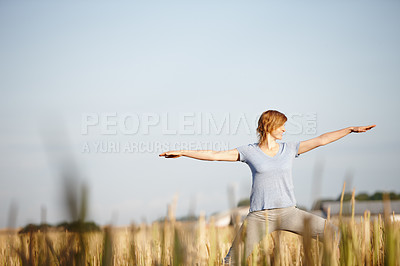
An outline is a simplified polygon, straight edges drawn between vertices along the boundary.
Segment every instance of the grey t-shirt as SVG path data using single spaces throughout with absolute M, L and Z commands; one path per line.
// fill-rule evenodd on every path
M 292 176 L 292 167 L 293 159 L 299 156 L 298 152 L 300 141 L 294 142 L 278 142 L 279 146 L 279 150 L 275 156 L 271 157 L 264 153 L 258 145 L 258 143 L 249 144 L 237 147 L 237 149 L 240 155 L 240 161 L 248 164 L 252 172 L 252 186 L 250 200 L 250 212 L 267 209 L 280 208 L 295 206 L 296 202 L 294 194 Z

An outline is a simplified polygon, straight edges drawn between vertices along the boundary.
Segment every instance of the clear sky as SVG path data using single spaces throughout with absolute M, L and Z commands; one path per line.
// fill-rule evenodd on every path
M 169 149 L 175 143 L 205 149 L 229 149 L 257 141 L 255 121 L 262 112 L 269 109 L 279 110 L 289 117 L 285 140 L 305 140 L 326 132 L 350 126 L 376 124 L 376 128 L 364 134 L 352 134 L 336 142 L 301 155 L 294 162 L 293 177 L 298 205 L 310 208 L 315 197 L 338 197 L 346 177 L 357 192 L 373 193 L 378 190 L 400 192 L 400 142 L 398 138 L 400 106 L 400 1 L 234 1 L 18 1 L 2 0 L 0 4 L 0 157 L 0 228 L 8 225 L 10 205 L 17 206 L 16 225 L 41 221 L 41 209 L 45 208 L 47 222 L 56 223 L 68 218 L 62 204 L 65 169 L 76 169 L 77 186 L 85 181 L 89 187 L 89 218 L 101 224 L 127 225 L 131 222 L 152 221 L 166 214 L 168 204 L 178 195 L 176 214 L 180 217 L 191 211 L 198 215 L 202 210 L 208 215 L 229 208 L 228 189 L 233 186 L 236 201 L 250 196 L 251 172 L 246 164 L 239 162 L 214 162 L 183 158 L 173 159 L 159 158 L 158 154 Z M 316 165 L 322 165 L 322 172 L 315 174 Z

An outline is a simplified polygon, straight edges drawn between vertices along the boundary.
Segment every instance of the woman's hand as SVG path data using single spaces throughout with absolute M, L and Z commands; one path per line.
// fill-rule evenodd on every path
M 182 156 L 182 151 L 167 151 L 169 152 L 165 152 L 158 155 L 160 156 L 164 156 L 166 158 L 177 158 Z
M 371 125 L 369 126 L 353 127 L 351 128 L 351 132 L 359 133 L 368 131 L 369 130 L 376 126 L 377 125 Z

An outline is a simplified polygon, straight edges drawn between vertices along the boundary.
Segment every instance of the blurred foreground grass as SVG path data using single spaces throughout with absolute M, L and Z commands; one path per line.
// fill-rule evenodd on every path
M 227 253 L 239 228 L 239 216 L 235 215 L 234 226 L 216 227 L 213 218 L 207 224 L 204 213 L 195 221 L 176 221 L 175 214 L 176 199 L 168 208 L 167 217 L 163 220 L 149 224 L 133 225 L 122 228 L 107 226 L 99 230 L 90 222 L 86 221 L 88 191 L 85 185 L 80 190 L 73 184 L 78 183 L 70 178 L 65 178 L 65 207 L 73 222 L 65 224 L 61 227 L 50 227 L 45 224 L 39 227 L 29 226 L 20 231 L 14 230 L 0 230 L 0 265 L 78 265 L 221 265 L 223 259 Z M 244 243 L 240 243 L 238 255 L 232 259 L 239 265 L 400 265 L 400 222 L 395 220 L 395 214 L 390 212 L 390 200 L 386 194 L 384 215 L 372 218 L 367 210 L 361 218 L 354 215 L 355 191 L 351 194 L 352 216 L 342 217 L 342 207 L 345 188 L 344 183 L 341 199 L 340 215 L 330 219 L 329 210 L 327 219 L 339 227 L 340 236 L 326 228 L 323 241 L 311 239 L 309 221 L 304 221 L 305 234 L 301 236 L 289 232 L 277 231 L 266 236 L 254 249 L 250 257 L 244 258 Z M 10 211 L 14 216 L 17 211 Z M 11 221 L 17 220 L 11 216 Z
M 121 228 L 104 227 L 100 232 L 81 232 L 53 231 L 18 233 L 14 231 L 2 231 L 0 235 L 0 265 L 221 265 L 221 261 L 228 251 L 237 229 L 232 226 L 220 227 L 215 227 L 212 221 L 208 225 L 202 215 L 197 222 L 180 222 L 172 220 L 167 220 L 149 225 L 144 224 Z M 334 223 L 339 225 L 342 236 L 338 249 L 338 237 L 327 237 L 321 242 L 287 232 L 275 232 L 267 236 L 255 249 L 247 261 L 239 257 L 239 264 L 245 265 L 400 265 L 398 257 L 400 253 L 400 223 L 392 220 L 390 216 L 371 220 L 367 211 L 363 217 L 343 219 L 337 219 Z

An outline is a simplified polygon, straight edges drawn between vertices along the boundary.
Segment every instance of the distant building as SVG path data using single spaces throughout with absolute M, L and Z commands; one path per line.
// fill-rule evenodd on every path
M 365 211 L 368 210 L 370 211 L 371 217 L 378 216 L 379 214 L 383 215 L 385 210 L 385 202 L 380 200 L 360 201 L 355 200 L 354 212 L 355 216 L 363 216 Z M 340 201 L 318 201 L 314 206 L 311 212 L 324 218 L 327 218 L 328 208 L 330 208 L 330 217 L 339 216 L 340 208 Z M 392 216 L 394 211 L 395 215 L 395 220 L 400 220 L 400 200 L 393 200 L 389 201 L 387 207 L 390 214 Z M 349 216 L 352 214 L 352 210 L 351 201 L 343 201 L 342 216 Z
M 244 207 L 239 207 L 226 211 L 215 214 L 210 216 L 209 221 L 213 218 L 214 220 L 215 226 L 220 227 L 226 226 L 234 224 L 235 215 L 239 216 L 240 223 L 242 223 L 246 217 L 249 212 L 249 206 L 242 206 Z

